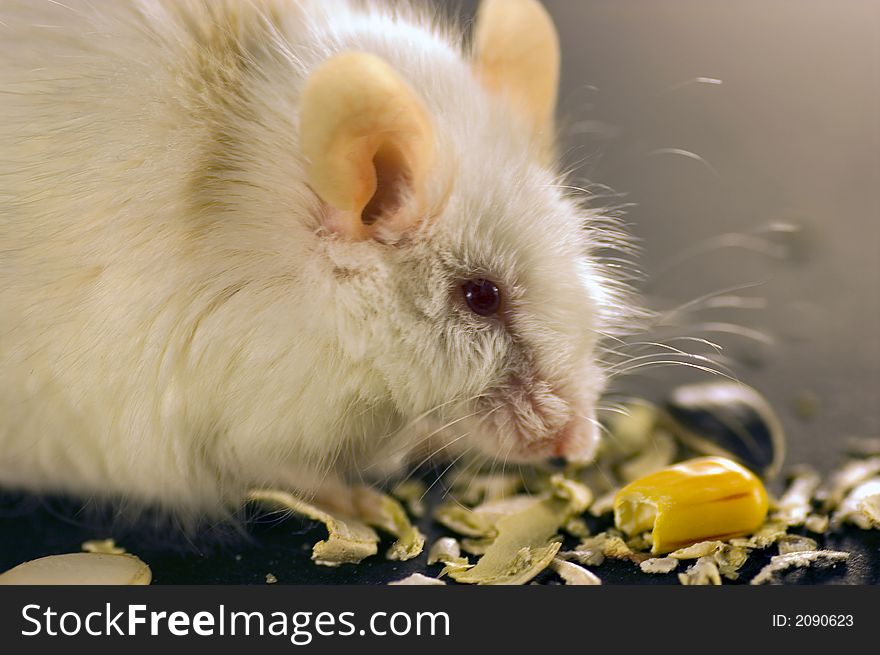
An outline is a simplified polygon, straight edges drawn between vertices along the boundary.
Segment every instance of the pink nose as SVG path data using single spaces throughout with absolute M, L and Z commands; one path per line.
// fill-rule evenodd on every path
M 564 457 L 567 461 L 577 464 L 586 464 L 591 462 L 595 457 L 599 441 L 598 423 L 577 416 L 565 426 L 559 435 L 554 454 L 559 457 Z

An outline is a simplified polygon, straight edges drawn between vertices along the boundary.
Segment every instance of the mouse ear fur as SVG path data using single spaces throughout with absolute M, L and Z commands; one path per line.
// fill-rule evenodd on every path
M 560 58 L 558 35 L 549 14 L 537 0 L 482 0 L 477 15 L 473 41 L 474 65 L 480 79 L 491 90 L 505 94 L 530 123 L 542 157 L 552 157 L 554 135 L 554 116 L 558 85 Z
M 377 238 L 390 234 L 398 236 L 415 222 L 424 209 L 424 189 L 426 174 L 433 158 L 434 140 L 432 125 L 423 104 L 401 77 L 382 59 L 368 53 L 350 52 L 334 56 L 320 65 L 308 79 L 303 92 L 300 113 L 300 146 L 306 161 L 307 182 L 326 205 L 324 224 L 328 230 L 354 240 Z

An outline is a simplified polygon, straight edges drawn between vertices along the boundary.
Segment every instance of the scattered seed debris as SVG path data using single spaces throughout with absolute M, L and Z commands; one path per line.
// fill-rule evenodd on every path
M 622 482 L 627 483 L 655 472 L 668 466 L 673 462 L 677 454 L 678 446 L 676 442 L 667 431 L 657 431 L 644 447 L 643 451 L 634 457 L 627 460 L 617 468 Z
M 827 568 L 832 567 L 838 563 L 848 561 L 850 553 L 838 551 L 824 550 L 794 552 L 773 556 L 770 563 L 761 569 L 757 575 L 750 581 L 750 585 L 771 584 L 781 584 L 781 575 L 788 570 L 794 568 L 822 567 Z
M 430 548 L 427 557 L 427 562 L 429 565 L 461 557 L 461 549 L 457 540 L 451 537 L 444 537 L 435 541 Z
M 725 545 L 722 541 L 702 541 L 674 551 L 668 554 L 668 557 L 680 560 L 697 559 L 703 557 L 713 556 L 719 549 Z
M 563 526 L 563 530 L 568 534 L 574 537 L 583 538 L 590 536 L 591 532 L 585 520 L 581 516 L 570 520 Z
M 650 557 L 649 555 L 642 553 L 635 553 L 624 541 L 621 537 L 615 536 L 607 536 L 602 546 L 604 555 L 609 558 L 616 559 L 624 559 L 632 561 L 636 561 Z
M 570 561 L 574 561 L 586 566 L 599 566 L 605 561 L 605 557 L 601 550 L 590 550 L 576 549 L 569 551 L 559 551 L 558 558 Z
M 865 529 L 880 529 L 880 437 L 850 438 L 845 449 L 854 457 L 825 479 L 810 467 L 793 468 L 785 493 L 772 504 L 763 524 L 734 537 L 717 537 L 724 529 L 707 533 L 706 540 L 686 545 L 662 557 L 651 555 L 657 530 L 634 526 L 625 534 L 614 527 L 592 535 L 584 513 L 600 518 L 612 512 L 620 486 L 666 467 L 690 449 L 720 448 L 715 435 L 698 435 L 701 416 L 723 433 L 741 458 L 752 458 L 768 476 L 777 470 L 784 452 L 784 437 L 771 410 L 752 388 L 723 385 L 697 385 L 675 395 L 675 401 L 662 410 L 647 401 L 627 400 L 623 413 L 607 423 L 612 436 L 601 446 L 603 459 L 588 466 L 569 464 L 563 474 L 552 474 L 551 467 L 527 468 L 514 475 L 470 474 L 453 482 L 451 499 L 433 509 L 433 518 L 458 536 L 436 539 L 427 553 L 427 564 L 443 566 L 436 578 L 417 572 L 388 585 L 444 585 L 446 577 L 465 584 L 526 584 L 549 567 L 568 585 L 601 585 L 601 577 L 591 570 L 611 559 L 631 563 L 645 575 L 668 574 L 682 569 L 681 561 L 694 560 L 677 578 L 684 585 L 721 585 L 723 580 L 738 580 L 752 553 L 776 545 L 778 552 L 749 584 L 782 583 L 786 570 L 805 567 L 829 567 L 849 559 L 850 553 L 821 549 L 817 539 L 787 531 L 800 527 L 818 536 L 849 523 Z M 311 559 L 328 566 L 357 562 L 376 553 L 379 529 L 397 538 L 387 555 L 391 559 L 411 559 L 424 549 L 424 537 L 409 519 L 425 515 L 423 481 L 411 479 L 397 486 L 389 497 L 369 487 L 353 487 L 335 512 L 304 502 L 282 491 L 254 490 L 250 499 L 275 505 L 326 524 L 329 538 L 314 545 Z M 96 553 L 125 553 L 110 539 L 85 542 L 82 549 Z M 760 419 L 760 443 L 749 445 L 746 433 L 751 418 Z M 561 550 L 561 531 L 580 540 L 572 550 Z M 686 409 L 686 424 L 669 412 Z M 266 575 L 267 584 L 278 582 L 272 573 Z M 684 540 L 670 543 L 670 548 L 690 543 Z
M 496 539 L 494 537 L 478 538 L 463 537 L 461 541 L 461 549 L 469 554 L 479 556 L 483 555 Z
M 660 558 L 650 558 L 643 561 L 639 564 L 640 569 L 645 573 L 654 574 L 663 574 L 670 573 L 678 568 L 679 560 L 673 557 L 664 557 Z
M 737 538 L 729 540 L 729 544 L 738 547 L 764 549 L 776 543 L 782 537 L 787 534 L 788 526 L 783 522 L 770 519 L 749 538 Z
M 112 538 L 102 540 L 92 540 L 82 543 L 81 547 L 84 552 L 118 555 L 124 554 L 127 552 L 124 548 L 117 546 Z
M 26 562 L 11 569 L 0 575 L 0 585 L 149 585 L 153 576 L 150 567 L 132 554 L 112 554 L 85 552 L 49 556 Z
M 823 503 L 823 508 L 826 512 L 837 507 L 844 498 L 848 491 L 860 483 L 880 473 L 880 456 L 863 459 L 849 460 L 845 465 L 834 473 L 826 484 L 821 486 L 816 493 L 816 499 Z
M 324 523 L 329 533 L 328 539 L 316 543 L 312 550 L 312 558 L 317 564 L 334 567 L 344 563 L 359 563 L 366 557 L 376 554 L 379 537 L 371 527 L 360 521 L 352 519 L 340 519 L 317 507 L 301 500 L 289 493 L 275 490 L 252 490 L 248 496 L 250 500 L 280 507 L 310 519 Z
M 810 514 L 805 520 L 804 525 L 808 531 L 818 534 L 823 534 L 828 531 L 830 523 L 830 518 L 828 515 Z
M 803 467 L 797 470 L 787 490 L 776 504 L 771 516 L 776 519 L 785 523 L 790 526 L 798 526 L 803 525 L 812 510 L 811 500 L 821 481 L 819 474 L 811 468 Z
M 435 509 L 434 518 L 443 525 L 457 533 L 468 537 L 493 539 L 497 533 L 495 525 L 500 518 L 523 510 L 539 501 L 540 497 L 521 494 L 505 498 L 486 501 L 473 508 L 468 508 L 456 502 L 450 502 L 442 504 Z
M 452 486 L 455 499 L 462 503 L 472 505 L 476 505 L 480 503 L 503 499 L 514 495 L 522 490 L 524 482 L 522 476 L 510 474 L 495 475 L 477 474 L 457 480 Z
M 724 544 L 712 555 L 721 575 L 730 580 L 737 580 L 739 577 L 739 570 L 747 561 L 751 551 L 746 548 L 738 547 L 728 544 Z
M 447 585 L 444 581 L 439 579 L 430 577 L 420 573 L 413 573 L 409 577 L 387 583 L 391 586 L 407 586 L 411 585 L 428 586 L 443 586 Z
M 410 514 L 417 518 L 421 518 L 425 513 L 425 507 L 423 499 L 426 492 L 427 485 L 419 479 L 409 479 L 399 484 L 392 490 L 391 494 L 398 500 L 405 505 Z
M 701 557 L 683 573 L 678 574 L 679 582 L 683 585 L 722 585 L 719 569 L 713 558 L 709 557 Z
M 657 406 L 642 399 L 628 399 L 623 402 L 619 411 L 610 415 L 606 422 L 606 426 L 612 438 L 603 441 L 602 446 L 606 455 L 610 455 L 615 458 L 622 457 L 628 457 L 643 452 L 653 434 L 661 413 Z
M 556 572 L 564 581 L 568 585 L 601 585 L 601 580 L 597 575 L 577 564 L 561 559 L 557 557 L 552 560 L 549 567 Z
M 873 528 L 880 529 L 880 494 L 875 494 L 863 499 L 859 504 L 859 509 L 871 522 Z
M 386 555 L 387 559 L 401 561 L 409 560 L 419 555 L 424 547 L 425 537 L 411 522 L 405 511 L 398 501 L 369 487 L 359 486 L 354 489 L 353 501 L 357 510 L 359 518 L 366 523 L 396 537 L 396 540 L 389 549 Z
M 848 437 L 844 443 L 844 451 L 853 456 L 867 458 L 867 457 L 880 456 L 880 437 Z
M 780 538 L 777 543 L 778 550 L 780 555 L 796 552 L 814 551 L 818 549 L 818 544 L 815 540 L 808 537 L 797 535 L 787 535 Z
M 441 578 L 447 575 L 455 579 L 455 576 L 468 570 L 473 568 L 474 564 L 469 561 L 467 557 L 462 556 L 462 557 L 451 558 L 447 560 L 443 561 L 444 567 L 437 576 Z
M 595 517 L 599 517 L 612 512 L 614 505 L 614 499 L 617 494 L 619 488 L 614 488 L 596 499 L 592 504 L 589 509 L 590 514 Z
M 501 517 L 496 523 L 497 537 L 474 567 L 464 571 L 450 572 L 450 576 L 458 582 L 473 584 L 524 584 L 548 566 L 559 550 L 560 544 L 556 536 L 557 531 L 574 516 L 582 513 L 591 500 L 589 489 L 555 474 L 551 479 L 552 494 L 529 505 L 517 512 Z
M 864 530 L 875 528 L 880 528 L 880 521 L 877 516 L 880 512 L 880 477 L 874 477 L 859 484 L 852 489 L 840 504 L 832 517 L 831 522 L 833 526 L 838 527 L 846 521 Z
M 653 543 L 653 536 L 651 532 L 646 532 L 635 536 L 626 541 L 626 545 L 633 551 L 638 551 L 651 550 Z

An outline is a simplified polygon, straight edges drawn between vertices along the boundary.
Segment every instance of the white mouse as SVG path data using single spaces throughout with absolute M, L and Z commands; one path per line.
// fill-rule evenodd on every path
M 553 146 L 559 51 L 552 20 L 535 0 L 483 0 L 471 40 L 429 6 L 319 0 L 128 0 L 124 2 L 2 0 L 0 12 L 0 486 L 151 505 L 186 518 L 221 514 L 239 506 L 250 487 L 272 485 L 312 494 L 325 481 L 382 477 L 421 453 L 524 462 L 555 456 L 589 461 L 597 445 L 596 401 L 606 381 L 599 362 L 603 339 L 626 329 L 635 313 L 627 288 L 598 256 L 619 234 L 564 185 Z

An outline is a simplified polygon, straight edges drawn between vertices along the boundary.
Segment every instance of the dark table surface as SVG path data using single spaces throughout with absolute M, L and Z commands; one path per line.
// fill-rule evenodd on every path
M 344 565 L 334 568 L 315 565 L 310 561 L 311 545 L 327 536 L 322 524 L 293 518 L 281 519 L 268 517 L 251 521 L 247 536 L 209 534 L 191 540 L 143 525 L 120 528 L 105 520 L 76 518 L 78 505 L 61 499 L 38 499 L 8 495 L 0 501 L 0 532 L 4 537 L 0 557 L 0 570 L 39 556 L 78 551 L 82 542 L 111 535 L 151 566 L 154 584 L 265 584 L 267 574 L 272 574 L 280 584 L 384 584 L 416 572 L 436 576 L 442 566 L 426 564 L 426 552 L 407 562 L 386 561 L 382 554 L 391 543 L 386 539 L 380 545 L 379 554 L 356 565 Z M 830 569 L 800 570 L 785 577 L 788 583 L 825 584 L 880 584 L 880 532 L 847 528 L 828 536 L 820 546 L 853 553 L 848 563 Z M 677 573 L 659 575 L 642 573 L 632 562 L 608 559 L 594 570 L 606 584 L 678 584 Z M 740 582 L 748 582 L 776 551 L 774 547 L 752 555 L 741 571 Z M 430 543 L 439 536 L 452 535 L 426 517 L 418 524 Z M 610 526 L 610 518 L 590 519 L 591 528 L 599 530 Z M 536 582 L 557 583 L 558 578 L 548 570 L 536 578 Z M 569 538 L 566 546 L 573 546 L 576 540 Z

